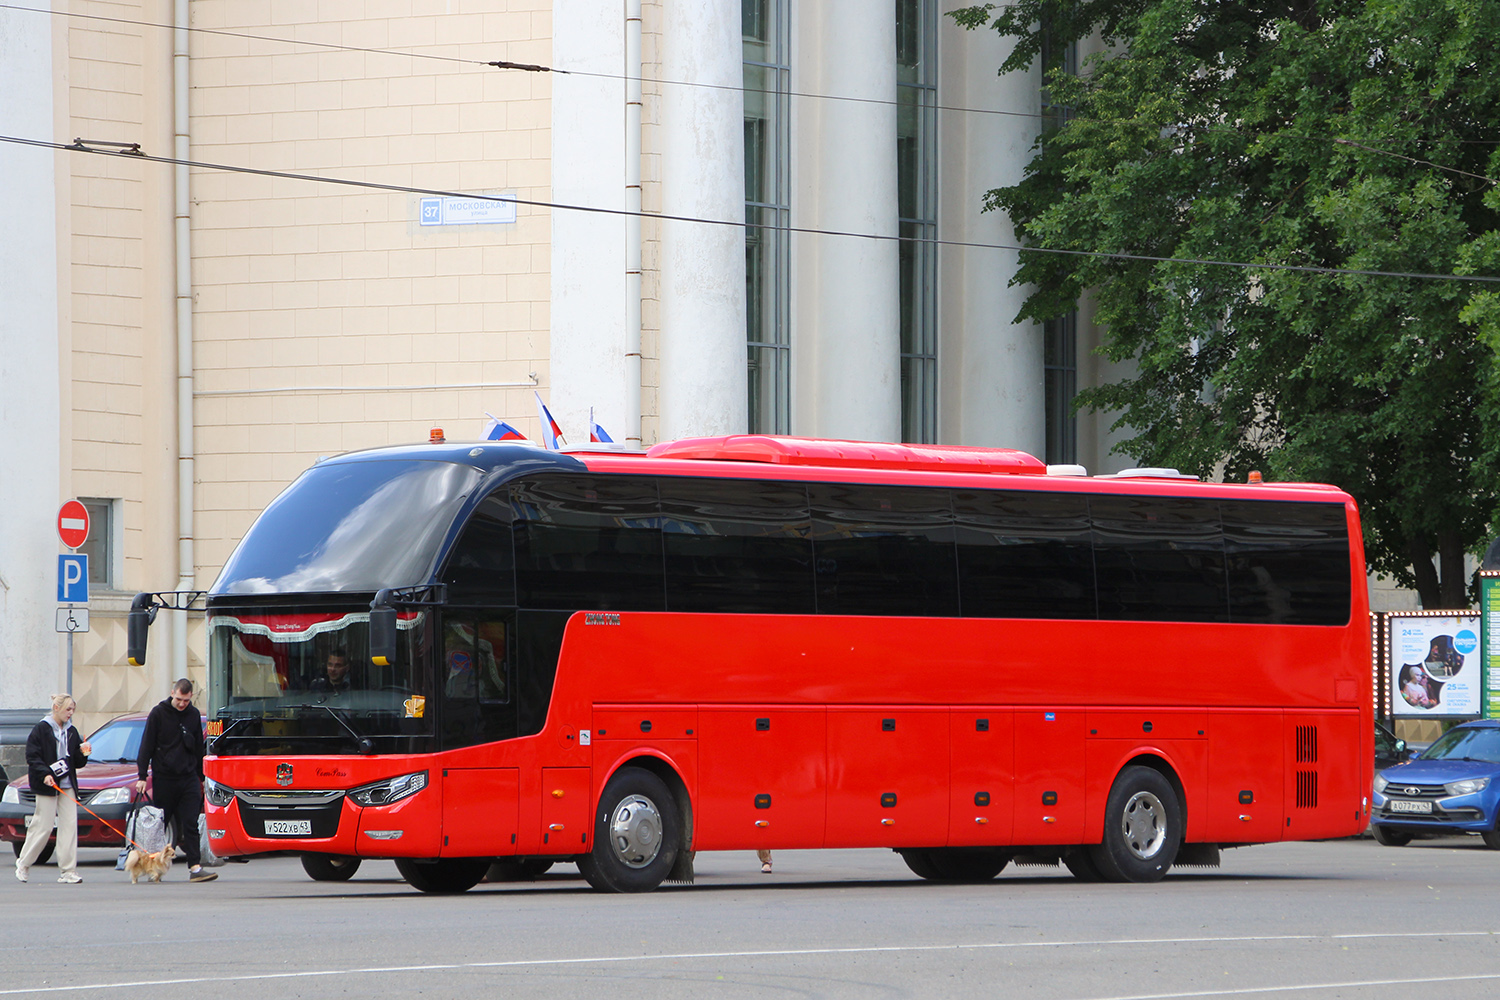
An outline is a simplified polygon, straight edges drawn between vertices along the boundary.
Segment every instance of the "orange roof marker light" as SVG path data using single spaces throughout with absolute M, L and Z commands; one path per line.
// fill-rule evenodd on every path
M 1006 449 L 909 443 L 901 444 L 755 435 L 691 438 L 655 445 L 646 453 L 652 458 L 734 461 L 789 465 L 1001 474 L 1046 475 L 1047 465 L 1029 453 Z
M 429 444 L 442 444 L 446 441 L 443 428 L 432 428 L 430 432 L 429 439 Z
M 1252 470 L 1248 473 L 1247 480 L 1247 484 L 1258 485 L 1263 484 L 1263 478 L 1261 473 L 1257 470 Z

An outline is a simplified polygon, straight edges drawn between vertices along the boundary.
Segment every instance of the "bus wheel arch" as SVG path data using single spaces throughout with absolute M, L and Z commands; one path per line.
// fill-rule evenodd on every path
M 1154 882 L 1160 880 L 1170 868 L 1183 841 L 1186 813 L 1180 780 L 1160 758 L 1146 756 L 1135 758 L 1121 769 L 1112 784 L 1105 806 L 1102 842 L 1089 848 L 1094 866 L 1105 880 L 1113 882 Z
M 666 763 L 654 757 L 640 757 L 624 763 L 608 777 L 594 810 L 593 849 L 577 859 L 580 870 L 594 890 L 612 892 L 645 892 L 655 890 L 676 868 L 679 853 L 688 850 L 687 827 L 674 786 L 682 781 Z

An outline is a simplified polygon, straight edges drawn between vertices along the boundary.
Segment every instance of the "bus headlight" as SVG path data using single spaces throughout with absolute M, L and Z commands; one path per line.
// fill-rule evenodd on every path
M 359 787 L 351 790 L 347 795 L 359 806 L 381 806 L 388 805 L 415 794 L 425 788 L 428 782 L 428 772 L 423 771 L 392 778 Z
M 219 808 L 227 807 L 233 799 L 234 795 L 233 790 L 226 786 L 218 783 L 211 779 L 205 779 L 205 798 L 209 804 Z
M 1473 794 L 1486 788 L 1491 780 L 1487 777 L 1462 780 L 1445 784 L 1445 791 L 1451 796 L 1457 796 Z

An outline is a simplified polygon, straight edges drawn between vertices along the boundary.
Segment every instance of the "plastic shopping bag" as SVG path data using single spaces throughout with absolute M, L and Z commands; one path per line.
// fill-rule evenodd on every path
M 133 841 L 146 853 L 154 853 L 163 849 L 170 841 L 170 832 L 162 810 L 154 806 L 142 805 L 133 815 L 134 832 Z
M 213 850 L 207 833 L 206 816 L 200 813 L 198 820 L 198 829 L 200 856 L 200 864 L 204 867 L 216 867 L 221 866 L 225 863 L 223 859 L 216 855 Z

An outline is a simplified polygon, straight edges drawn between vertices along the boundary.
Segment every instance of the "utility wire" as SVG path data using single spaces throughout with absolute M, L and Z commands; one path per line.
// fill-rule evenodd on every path
M 270 42 L 285 45 L 300 45 L 338 51 L 398 56 L 501 69 L 574 76 L 581 78 L 631 82 L 637 80 L 666 87 L 682 87 L 880 106 L 900 106 L 899 100 L 781 90 L 773 87 L 754 87 L 641 77 L 499 60 L 487 60 L 413 51 L 290 38 L 223 29 L 187 26 L 71 11 L 60 11 L 0 2 L 0 9 L 46 14 L 174 31 L 179 30 L 223 37 Z M 1224 125 L 1192 125 L 1179 127 L 1247 136 L 1264 135 L 1357 145 L 1367 150 L 1496 183 L 1500 181 L 1370 146 L 1365 146 L 1333 135 L 1295 135 L 1261 132 Z M 1005 110 L 934 104 L 932 110 L 968 114 L 1048 120 L 1050 113 Z M 1106 124 L 1134 124 L 1150 127 L 1171 127 L 1136 119 L 1080 118 L 1070 120 Z M 1456 140 L 1463 144 L 1500 145 L 1498 140 Z
M 221 171 L 406 194 L 461 198 L 610 216 L 627 217 L 745 229 L 762 229 L 801 234 L 890 242 L 904 242 L 971 249 L 986 249 L 1162 263 L 1195 264 L 1255 270 L 1476 283 L 1500 283 L 1500 276 L 1464 275 L 1340 268 L 1173 257 L 949 240 L 939 238 L 865 233 L 715 219 L 565 203 L 517 197 L 486 195 L 241 166 L 150 155 L 142 151 L 138 144 L 108 143 L 106 149 L 92 148 L 89 142 L 80 138 L 69 144 L 0 134 L 0 141 L 35 147 Z

